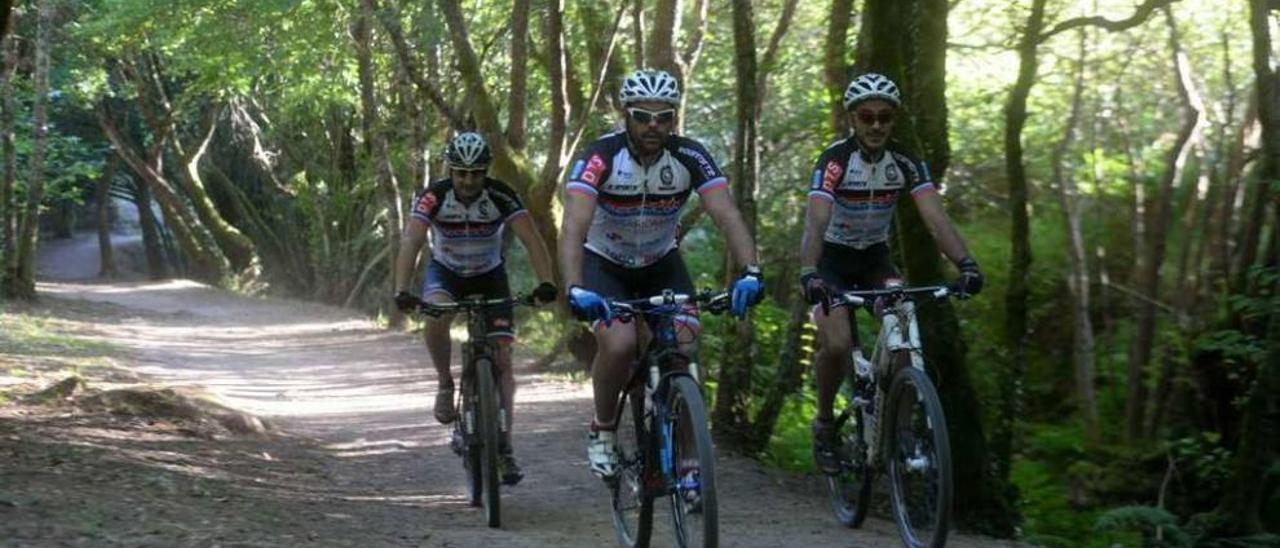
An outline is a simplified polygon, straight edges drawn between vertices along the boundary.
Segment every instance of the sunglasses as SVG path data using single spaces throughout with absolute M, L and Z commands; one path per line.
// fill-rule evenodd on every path
M 889 125 L 894 121 L 895 113 L 890 110 L 881 111 L 877 113 L 867 110 L 860 110 L 856 111 L 856 119 L 862 123 L 869 126 L 874 125 L 877 121 L 883 126 Z
M 670 123 L 674 120 L 676 111 L 673 109 L 668 109 L 656 112 L 646 110 L 637 108 L 628 108 L 627 112 L 631 119 L 640 124 L 648 124 L 655 120 L 660 124 Z

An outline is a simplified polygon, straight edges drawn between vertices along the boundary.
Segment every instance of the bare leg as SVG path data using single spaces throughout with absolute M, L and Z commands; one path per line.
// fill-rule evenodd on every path
M 817 418 L 821 421 L 830 421 L 834 418 L 833 405 L 840 386 L 851 366 L 850 359 L 852 349 L 851 328 L 847 309 L 841 308 L 831 310 L 830 314 L 824 314 L 820 307 L 815 307 L 814 317 L 818 330 L 819 348 L 815 361 L 815 370 L 817 398 Z
M 592 364 L 592 375 L 596 413 L 595 421 L 598 426 L 610 427 L 615 425 L 614 406 L 629 377 L 629 366 L 634 355 L 636 344 L 636 332 L 635 321 L 624 323 L 615 321 L 608 327 L 598 326 L 595 331 L 597 351 Z
M 503 340 L 494 345 L 495 351 L 495 364 L 499 369 L 500 396 L 502 408 L 506 410 L 505 417 L 505 430 L 503 442 L 507 447 L 511 447 L 511 438 L 513 429 L 515 384 L 511 348 L 511 342 Z

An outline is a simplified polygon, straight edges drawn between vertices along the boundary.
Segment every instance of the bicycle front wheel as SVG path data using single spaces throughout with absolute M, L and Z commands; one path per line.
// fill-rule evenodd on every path
M 664 426 L 663 437 L 672 449 L 671 454 L 675 475 L 673 479 L 675 487 L 670 496 L 676 540 L 679 547 L 713 547 L 718 545 L 718 511 L 714 467 L 714 450 L 708 428 L 705 406 L 699 386 L 689 376 L 676 376 L 671 378 L 668 400 L 668 422 Z
M 885 459 L 889 475 L 894 516 L 903 542 L 907 547 L 944 547 L 947 538 L 952 496 L 951 456 L 945 415 L 934 386 L 923 371 L 907 366 L 895 373 L 887 398 L 887 439 Z
M 499 419 L 497 397 L 494 375 L 494 364 L 488 356 L 476 359 L 475 369 L 478 390 L 477 429 L 480 436 L 480 464 L 482 491 L 482 500 L 488 526 L 492 528 L 500 527 L 500 505 L 498 469 L 499 433 Z
M 851 406 L 837 419 L 837 431 L 843 451 L 840 461 L 840 472 L 827 477 L 829 499 L 837 521 L 848 527 L 859 528 L 866 517 L 873 484 L 873 470 L 867 459 L 867 443 L 863 440 L 867 428 L 864 408 Z
M 646 400 L 644 386 L 637 383 L 622 394 L 615 411 L 617 422 L 617 445 L 620 465 L 618 475 L 609 482 L 614 525 L 620 545 L 627 548 L 643 548 L 649 545 L 651 535 L 654 497 L 650 479 L 657 476 L 656 463 L 652 458 L 652 438 L 646 425 Z

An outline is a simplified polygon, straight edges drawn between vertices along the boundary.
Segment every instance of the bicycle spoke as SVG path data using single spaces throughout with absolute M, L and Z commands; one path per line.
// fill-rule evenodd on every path
M 901 371 L 892 391 L 892 441 L 887 458 L 890 471 L 895 514 L 904 543 L 910 546 L 938 546 L 945 541 L 950 499 L 950 475 L 949 448 L 940 404 L 926 376 L 916 370 L 909 369 Z

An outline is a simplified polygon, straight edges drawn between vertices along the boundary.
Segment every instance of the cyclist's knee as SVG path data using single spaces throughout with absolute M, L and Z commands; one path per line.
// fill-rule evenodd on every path
M 599 357 L 610 362 L 617 362 L 624 361 L 633 355 L 637 339 L 634 326 L 627 324 L 616 324 L 608 328 L 601 328 L 596 331 L 597 351 Z

